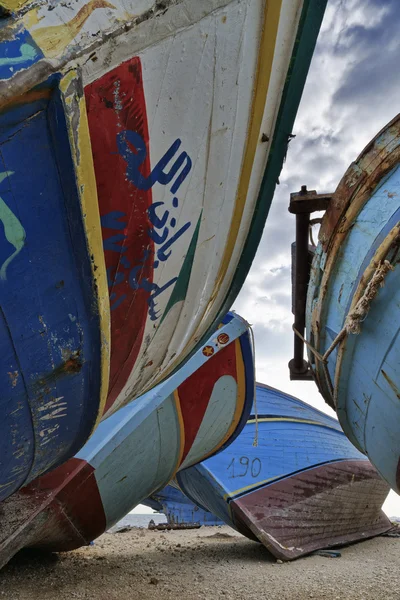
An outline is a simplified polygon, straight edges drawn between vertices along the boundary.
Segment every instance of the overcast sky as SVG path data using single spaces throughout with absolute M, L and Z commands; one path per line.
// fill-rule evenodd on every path
M 257 380 L 286 391 L 332 415 L 333 411 L 326 405 L 312 382 L 290 382 L 287 364 L 292 357 L 293 345 L 291 302 L 290 247 L 295 235 L 295 217 L 288 213 L 289 196 L 303 185 L 322 193 L 334 191 L 345 170 L 380 129 L 400 111 L 400 0 L 329 0 L 328 5 L 293 132 L 296 136 L 290 143 L 286 162 L 280 178 L 260 246 L 246 282 L 233 308 L 253 325 L 256 343 Z M 400 515 L 400 498 L 393 491 L 384 508 L 389 515 Z M 143 512 L 139 506 L 134 512 Z
M 257 380 L 286 391 L 333 415 L 312 382 L 290 382 L 287 364 L 293 353 L 293 344 L 291 303 L 290 246 L 295 236 L 295 217 L 288 213 L 289 196 L 304 184 L 318 192 L 334 191 L 345 170 L 380 129 L 400 111 L 400 4 L 399 0 L 329 0 L 327 9 L 293 132 L 297 136 L 290 143 L 286 162 L 280 178 L 260 246 L 244 287 L 233 308 L 253 324 L 256 343 Z M 393 492 L 386 506 L 389 515 L 400 514 L 400 498 Z

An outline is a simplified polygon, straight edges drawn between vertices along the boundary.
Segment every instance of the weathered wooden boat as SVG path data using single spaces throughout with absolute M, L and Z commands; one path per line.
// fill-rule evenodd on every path
M 400 378 L 399 305 L 400 296 L 399 273 L 400 217 L 400 114 L 373 139 L 347 171 L 333 194 L 320 195 L 304 190 L 302 194 L 292 194 L 291 210 L 299 215 L 308 229 L 309 213 L 316 209 L 325 209 L 308 285 L 308 295 L 306 312 L 308 364 L 304 362 L 304 368 L 315 380 L 321 393 L 329 405 L 335 409 L 344 431 L 354 445 L 367 455 L 379 472 L 396 492 L 400 492 Z M 302 340 L 297 336 L 300 343 L 297 366 L 301 372 L 303 353 Z M 300 242 L 299 262 L 304 261 L 303 242 Z M 305 297 L 299 294 L 300 308 L 306 306 Z M 296 329 L 302 336 L 304 329 L 304 321 Z M 306 285 L 308 280 L 307 269 L 303 268 Z
M 366 539 L 389 530 L 393 525 L 380 509 L 389 489 L 365 456 L 350 444 L 337 421 L 295 398 L 267 386 L 256 384 L 256 399 L 251 416 L 242 432 L 228 448 L 206 461 L 178 473 L 176 479 L 181 489 L 193 502 L 210 511 L 249 538 L 262 543 L 279 559 L 291 560 L 321 548 L 326 548 Z
M 326 0 L 164 0 L 78 0 L 74 2 L 29 0 L 1 0 L 0 81 L 1 170 L 0 175 L 0 316 L 1 338 L 0 500 L 76 453 L 101 417 L 154 387 L 178 368 L 205 341 L 231 305 L 246 276 L 260 238 L 282 163 L 324 10 Z
M 247 322 L 237 316 L 227 315 L 225 322 L 200 350 L 176 373 L 154 389 L 118 411 L 101 423 L 91 438 L 79 453 L 60 467 L 36 480 L 0 504 L 0 566 L 4 565 L 21 547 L 36 547 L 58 551 L 68 550 L 87 544 L 114 525 L 134 507 L 155 491 L 167 485 L 178 469 L 192 464 L 216 452 L 237 435 L 246 422 L 251 409 L 254 392 L 254 360 Z
M 164 513 L 167 518 L 168 525 L 179 526 L 191 526 L 195 525 L 202 526 L 211 526 L 222 525 L 223 521 L 208 511 L 191 502 L 175 484 L 169 484 L 160 491 L 155 492 L 149 497 L 142 501 L 143 504 L 152 508 L 159 513 Z

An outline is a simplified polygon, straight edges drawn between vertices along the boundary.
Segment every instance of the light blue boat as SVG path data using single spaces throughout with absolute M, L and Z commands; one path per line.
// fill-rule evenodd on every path
M 176 526 L 209 526 L 222 525 L 223 521 L 208 511 L 196 505 L 187 498 L 177 486 L 170 484 L 158 492 L 156 492 L 141 503 L 152 508 L 158 512 L 166 514 L 168 524 Z
M 319 388 L 326 401 L 337 411 L 339 420 L 346 434 L 354 445 L 367 455 L 379 472 L 396 492 L 400 492 L 400 311 L 399 250 L 400 240 L 400 116 L 398 115 L 368 145 L 346 172 L 331 200 L 323 219 L 309 283 L 307 307 L 307 337 L 309 345 L 309 361 Z
M 1 505 L 0 534 L 0 569 L 20 548 L 35 547 L 55 551 L 71 550 L 87 544 L 112 527 L 147 497 L 166 486 L 178 470 L 200 461 L 222 449 L 240 433 L 249 416 L 254 396 L 254 357 L 248 323 L 236 315 L 229 313 L 215 333 L 207 340 L 207 344 L 191 357 L 184 366 L 164 382 L 102 421 L 84 447 L 71 459 L 56 469 L 42 476 L 8 498 Z
M 372 537 L 390 529 L 391 523 L 382 512 L 381 508 L 389 489 L 365 456 L 358 451 L 347 439 L 336 420 L 295 398 L 262 384 L 256 384 L 256 399 L 249 420 L 241 433 L 231 445 L 218 454 L 196 465 L 178 472 L 175 480 L 192 502 L 216 515 L 226 523 L 251 539 L 262 542 L 278 559 L 290 560 L 319 549 L 340 545 Z
M 173 1 L 166 11 L 162 2 L 144 0 L 82 0 L 66 3 L 62 0 L 0 0 L 0 503 L 36 478 L 71 459 L 88 440 L 102 418 L 138 398 L 180 369 L 204 344 L 231 307 L 244 282 L 256 252 L 284 159 L 327 0 L 297 0 L 271 12 L 268 0 L 254 3 L 248 15 L 248 0 L 217 2 L 186 0 L 184 11 Z M 164 62 L 168 42 L 181 59 Z M 273 115 L 264 134 L 264 114 Z

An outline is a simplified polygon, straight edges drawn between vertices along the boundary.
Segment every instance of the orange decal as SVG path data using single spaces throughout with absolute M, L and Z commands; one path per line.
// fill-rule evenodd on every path
M 228 343 L 230 338 L 229 339 L 229 335 L 225 333 L 220 333 L 217 338 L 217 342 L 222 345 L 224 345 Z
M 204 355 L 208 357 L 212 356 L 214 353 L 214 348 L 211 346 L 205 346 L 202 351 L 203 355 Z

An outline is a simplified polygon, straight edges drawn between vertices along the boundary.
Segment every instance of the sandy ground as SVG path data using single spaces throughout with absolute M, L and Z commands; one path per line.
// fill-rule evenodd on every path
M 330 558 L 311 556 L 289 563 L 278 564 L 262 546 L 248 540 L 227 527 L 203 528 L 195 530 L 159 532 L 142 529 L 133 529 L 125 533 L 105 534 L 91 546 L 70 553 L 46 555 L 30 552 L 19 553 L 0 573 L 0 599 L 13 600 L 95 599 L 100 600 L 176 600 L 209 599 L 232 600 L 301 600 L 310 598 L 332 600 L 400 600 L 400 538 L 378 538 L 341 549 L 341 558 Z

